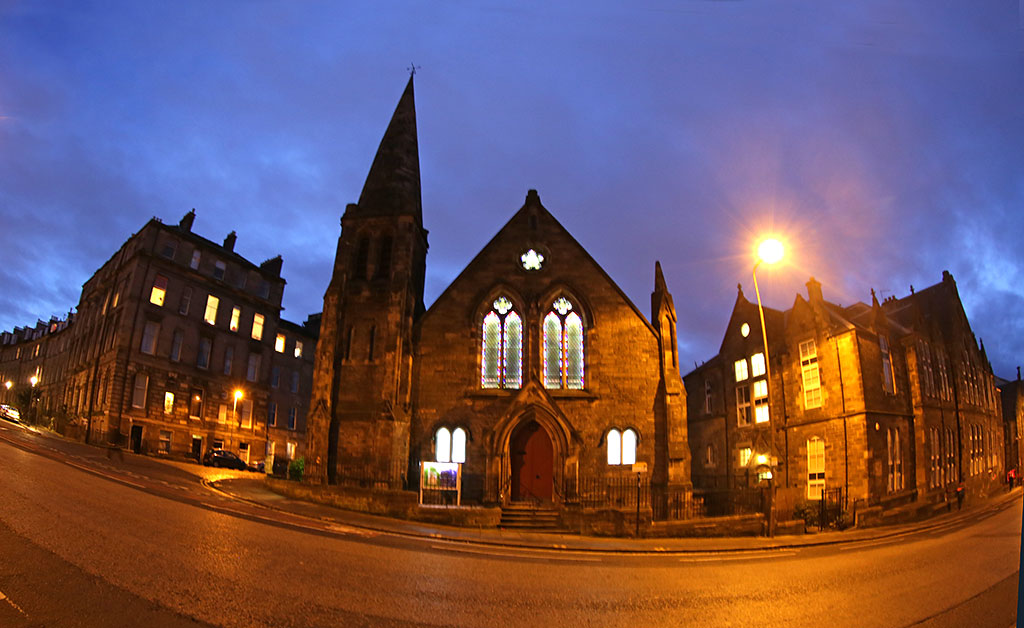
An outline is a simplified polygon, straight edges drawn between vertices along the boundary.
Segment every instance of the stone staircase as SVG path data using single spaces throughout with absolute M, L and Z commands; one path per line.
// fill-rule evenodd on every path
M 543 530 L 561 530 L 559 523 L 559 512 L 557 508 L 531 503 L 513 503 L 502 507 L 502 513 L 499 527 L 506 529 Z

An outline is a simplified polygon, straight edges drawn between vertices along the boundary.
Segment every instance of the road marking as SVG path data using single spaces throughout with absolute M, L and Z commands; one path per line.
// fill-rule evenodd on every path
M 602 558 L 596 557 L 573 556 L 569 557 L 565 557 L 565 552 L 559 551 L 554 556 L 537 552 L 527 553 L 520 551 L 512 551 L 500 553 L 496 550 L 492 549 L 482 549 L 478 550 L 465 547 L 455 547 L 448 545 L 431 545 L 432 549 L 442 550 L 446 552 L 453 552 L 498 557 L 530 558 L 548 560 L 555 559 L 567 561 L 592 562 L 602 562 Z
M 679 562 L 711 562 L 726 561 L 767 559 L 786 556 L 793 556 L 798 553 L 795 551 L 771 551 L 769 552 L 748 552 L 732 555 L 726 555 L 720 554 L 712 556 L 679 558 Z
M 28 617 L 27 613 L 22 609 L 1 591 L 0 592 L 0 601 L 5 601 L 23 616 Z

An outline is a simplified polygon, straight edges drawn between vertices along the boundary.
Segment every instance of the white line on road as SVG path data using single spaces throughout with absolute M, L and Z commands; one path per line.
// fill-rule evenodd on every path
M 786 556 L 793 556 L 798 553 L 795 551 L 772 551 L 770 552 L 749 552 L 732 555 L 727 555 L 719 554 L 711 556 L 681 558 L 679 562 L 711 562 L 726 561 L 767 559 Z
M 554 556 L 550 553 L 545 553 L 535 552 L 529 553 L 518 551 L 507 551 L 499 552 L 495 550 L 485 549 L 480 550 L 463 547 L 454 547 L 450 545 L 431 545 L 432 549 L 443 550 L 447 552 L 454 552 L 488 556 L 499 558 L 505 558 L 509 557 L 520 558 L 531 558 L 549 560 L 553 558 L 560 560 L 587 562 L 602 562 L 602 558 L 596 557 L 572 556 L 566 557 L 563 552 L 559 552 Z
M 28 617 L 27 613 L 22 609 L 1 591 L 0 592 L 0 601 L 5 601 L 23 616 Z

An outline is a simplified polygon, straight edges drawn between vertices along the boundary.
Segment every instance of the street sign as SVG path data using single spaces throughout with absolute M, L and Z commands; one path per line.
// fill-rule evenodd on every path
M 637 473 L 646 473 L 648 470 L 648 466 L 646 462 L 637 462 L 632 464 L 632 472 Z

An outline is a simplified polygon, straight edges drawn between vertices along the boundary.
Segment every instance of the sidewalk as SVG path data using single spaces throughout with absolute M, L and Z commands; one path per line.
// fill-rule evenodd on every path
M 737 552 L 808 547 L 885 539 L 954 525 L 966 519 L 998 511 L 1021 499 L 1023 489 L 1019 487 L 963 510 L 942 514 L 922 522 L 873 528 L 818 532 L 801 535 L 788 535 L 771 538 L 759 537 L 673 538 L 640 539 L 581 536 L 573 534 L 494 529 L 477 529 L 430 524 L 376 516 L 288 498 L 269 490 L 260 479 L 230 479 L 210 483 L 212 487 L 236 499 L 284 512 L 378 533 L 513 548 L 609 553 L 654 553 Z

